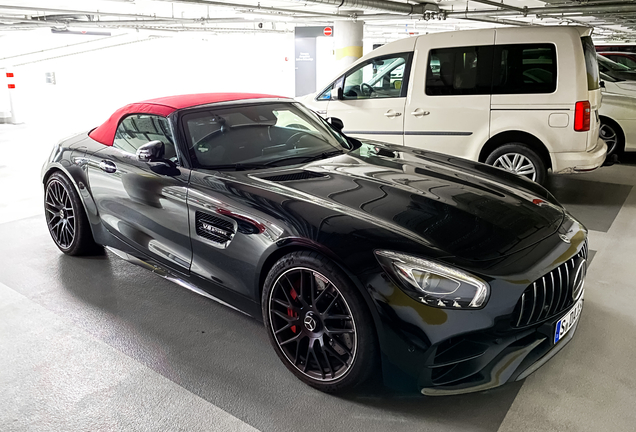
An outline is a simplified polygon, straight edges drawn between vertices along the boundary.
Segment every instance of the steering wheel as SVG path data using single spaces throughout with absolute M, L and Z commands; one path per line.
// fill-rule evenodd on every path
M 294 147 L 299 143 L 302 138 L 302 137 L 306 135 L 306 132 L 297 132 L 292 135 L 286 140 L 285 145 L 285 146 L 289 146 L 294 145 Z
M 362 93 L 364 96 L 368 96 L 370 97 L 375 91 L 372 86 L 366 83 L 362 83 L 360 86 L 360 89 Z
M 284 127 L 309 131 L 310 129 L 306 126 L 301 124 L 293 123 L 295 124 L 290 124 Z

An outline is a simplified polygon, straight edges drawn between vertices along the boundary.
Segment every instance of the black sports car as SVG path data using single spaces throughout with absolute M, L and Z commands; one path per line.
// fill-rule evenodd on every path
M 374 142 L 361 142 L 342 134 L 342 121 L 322 118 L 292 100 L 268 95 L 204 94 L 163 98 L 125 106 L 99 127 L 58 143 L 43 168 L 46 219 L 53 240 L 65 254 L 89 254 L 102 246 L 189 289 L 263 321 L 273 346 L 284 365 L 302 381 L 323 391 L 339 391 L 353 386 L 380 372 L 388 385 L 414 388 L 427 395 L 453 394 L 486 389 L 524 378 L 546 362 L 572 338 L 582 308 L 587 252 L 587 232 L 542 186 L 494 167 L 444 155 Z

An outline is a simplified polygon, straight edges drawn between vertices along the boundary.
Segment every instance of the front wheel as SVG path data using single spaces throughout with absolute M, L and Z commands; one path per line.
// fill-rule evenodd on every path
M 45 217 L 50 234 L 57 247 L 67 255 L 85 255 L 96 252 L 100 248 L 94 241 L 88 220 L 78 194 L 68 178 L 59 172 L 55 172 L 48 178 L 45 188 Z
M 607 156 L 614 154 L 620 155 L 623 152 L 625 144 L 623 133 L 619 126 L 614 122 L 602 117 L 599 133 L 600 138 L 603 139 L 607 146 Z
M 520 143 L 509 143 L 501 146 L 495 149 L 486 159 L 486 163 L 513 173 L 527 178 L 540 184 L 544 183 L 547 176 L 547 168 L 541 157 L 532 149 L 527 145 Z
M 278 356 L 289 370 L 306 384 L 325 392 L 337 392 L 352 388 L 366 381 L 374 370 L 378 356 L 376 337 L 372 319 L 361 295 L 339 268 L 326 258 L 314 252 L 295 252 L 284 256 L 271 269 L 265 281 L 262 298 L 262 313 L 270 340 Z

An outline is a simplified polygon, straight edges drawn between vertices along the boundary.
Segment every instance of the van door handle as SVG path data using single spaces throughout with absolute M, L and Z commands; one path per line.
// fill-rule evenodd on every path
M 388 111 L 384 113 L 385 116 L 389 118 L 393 118 L 398 117 L 402 115 L 402 113 L 394 111 L 393 109 L 389 109 Z
M 425 116 L 431 114 L 429 113 L 431 112 L 427 111 L 422 110 L 424 109 L 418 108 L 411 113 L 413 116 L 420 117 Z
M 102 160 L 99 164 L 99 168 L 108 173 L 115 173 L 117 169 L 116 165 L 112 161 L 106 160 Z

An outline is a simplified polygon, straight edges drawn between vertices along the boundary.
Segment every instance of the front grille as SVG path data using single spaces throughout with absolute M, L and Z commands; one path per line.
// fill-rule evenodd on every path
M 203 212 L 197 211 L 195 216 L 196 220 L 196 231 L 198 235 L 216 243 L 224 244 L 231 241 L 236 231 L 232 222 L 226 220 Z
M 587 238 L 577 254 L 566 262 L 534 282 L 525 290 L 515 308 L 512 321 L 513 327 L 524 327 L 535 324 L 559 314 L 574 304 L 571 284 L 575 274 L 575 262 L 581 257 L 587 260 L 588 252 Z

